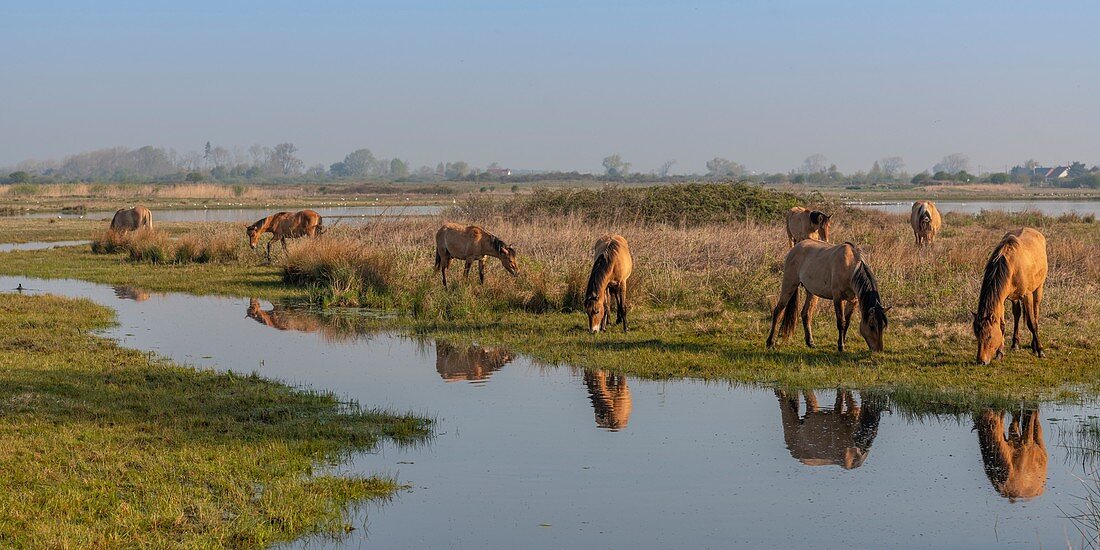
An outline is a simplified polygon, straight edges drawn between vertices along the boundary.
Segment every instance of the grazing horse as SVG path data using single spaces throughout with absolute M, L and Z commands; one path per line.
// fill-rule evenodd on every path
M 484 260 L 490 256 L 498 258 L 505 270 L 514 276 L 518 275 L 518 267 L 515 250 L 498 237 L 475 225 L 466 226 L 453 223 L 446 223 L 436 231 L 436 244 L 435 269 L 442 274 L 443 287 L 447 287 L 447 271 L 452 259 L 465 260 L 464 276 L 468 278 L 472 263 L 477 260 L 480 283 L 484 284 Z
M 1012 350 L 1019 349 L 1019 320 L 1022 312 L 1032 336 L 1031 349 L 1040 358 L 1044 356 L 1038 333 L 1039 307 L 1043 297 L 1044 285 L 1048 270 L 1045 237 L 1037 230 L 1025 227 L 1006 234 L 995 248 L 986 264 L 983 276 L 977 312 L 973 312 L 973 330 L 978 342 L 977 363 L 987 365 L 994 358 L 1003 358 L 1004 340 L 1004 301 L 1011 300 L 1014 319 Z
M 628 423 L 632 408 L 632 400 L 626 377 L 601 370 L 584 370 L 584 379 L 594 411 L 597 426 L 612 431 L 617 431 L 625 428 Z
M 509 351 L 499 348 L 485 348 L 478 346 L 458 347 L 437 339 L 436 344 L 436 369 L 443 380 L 448 382 L 457 381 L 482 382 L 486 380 L 495 372 L 499 370 L 513 359 L 514 355 Z
M 914 202 L 912 206 L 910 221 L 915 236 L 917 247 L 926 244 L 932 244 L 942 225 L 942 218 L 936 207 L 934 202 L 922 200 Z
M 883 335 L 888 323 L 886 313 L 891 308 L 883 307 L 873 274 L 856 246 L 849 242 L 835 245 L 807 238 L 797 244 L 788 252 L 785 261 L 781 291 L 772 315 L 771 328 L 766 343 L 767 348 L 773 348 L 777 323 L 782 314 L 781 336 L 786 339 L 793 330 L 798 303 L 798 290 L 800 286 L 806 289 L 806 302 L 801 312 L 807 347 L 814 347 L 811 329 L 811 317 L 819 297 L 833 301 L 838 330 L 837 348 L 842 353 L 845 349 L 845 337 L 855 305 L 859 304 L 861 315 L 859 331 L 872 351 L 881 351 L 883 347 Z
M 594 262 L 587 285 L 584 302 L 584 306 L 591 332 L 595 333 L 606 330 L 610 315 L 610 297 L 614 294 L 617 316 L 616 323 L 622 323 L 624 333 L 627 329 L 627 281 L 632 274 L 633 260 L 626 239 L 620 235 L 608 234 L 599 238 L 594 245 Z
M 131 208 L 124 208 L 117 210 L 112 219 L 110 226 L 110 230 L 116 232 L 122 232 L 135 231 L 142 228 L 153 229 L 151 212 L 148 208 L 139 205 Z
M 790 209 L 786 217 L 786 227 L 790 247 L 803 240 L 814 238 L 823 241 L 828 241 L 831 216 L 819 211 L 796 206 Z
M 267 244 L 267 260 L 271 261 L 271 244 L 275 241 L 280 241 L 286 255 L 287 251 L 286 240 L 306 236 L 312 237 L 324 233 L 323 221 L 321 216 L 313 210 L 303 210 L 294 213 L 284 212 L 279 212 L 259 220 L 247 227 L 246 231 L 249 238 L 250 247 L 255 250 L 262 234 L 270 232 L 274 236 Z
M 860 406 L 848 390 L 837 390 L 833 410 L 819 408 L 817 398 L 812 391 L 804 391 L 807 411 L 803 417 L 799 417 L 799 397 L 797 392 L 789 393 L 782 390 L 775 390 L 779 402 L 784 441 L 793 458 L 806 465 L 813 466 L 838 465 L 845 469 L 859 468 L 866 459 L 878 429 L 883 408 L 875 397 L 862 396 Z
M 1037 497 L 1044 492 L 1047 473 L 1048 456 L 1043 440 L 1041 424 L 1038 412 L 1034 410 L 1025 411 L 1020 415 L 1014 412 L 1006 437 L 1003 411 L 986 410 L 974 416 L 975 429 L 978 433 L 979 444 L 985 472 L 994 488 L 998 493 L 1012 501 Z M 1021 416 L 1024 424 L 1021 430 Z

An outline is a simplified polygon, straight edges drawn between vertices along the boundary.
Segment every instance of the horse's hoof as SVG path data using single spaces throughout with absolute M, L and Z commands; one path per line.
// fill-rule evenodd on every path
M 1012 350 L 1010 351 L 1018 351 L 1020 348 L 1018 343 L 1017 342 L 1013 342 L 1010 349 Z
M 1038 350 L 1036 353 L 1037 357 L 1040 358 L 1044 358 L 1045 356 L 1045 354 L 1043 350 Z
M 816 347 L 813 341 L 807 341 L 806 343 L 807 347 L 812 348 Z

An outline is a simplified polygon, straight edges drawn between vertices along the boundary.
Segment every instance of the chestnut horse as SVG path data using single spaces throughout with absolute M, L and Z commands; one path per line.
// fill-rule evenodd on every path
M 821 211 L 811 210 L 801 207 L 792 207 L 786 215 L 786 226 L 789 244 L 792 248 L 798 242 L 806 239 L 815 238 L 822 241 L 828 241 L 828 235 L 831 217 Z
M 979 443 L 984 469 L 992 485 L 998 493 L 1012 501 L 1037 497 L 1044 492 L 1047 474 L 1048 455 L 1044 444 L 1040 419 L 1037 410 L 1024 411 L 1020 414 L 1014 413 L 1006 436 L 1004 417 L 1005 411 L 986 410 L 974 416 L 975 429 L 978 433 Z M 1024 420 L 1021 430 L 1021 415 Z
M 484 259 L 490 256 L 498 258 L 505 270 L 514 276 L 518 274 L 518 267 L 515 250 L 498 237 L 475 225 L 466 226 L 453 223 L 446 223 L 436 231 L 436 241 L 435 270 L 440 271 L 442 275 L 443 287 L 447 286 L 447 271 L 452 259 L 465 260 L 464 276 L 468 277 L 473 262 L 477 260 L 480 283 L 484 283 Z
M 1022 312 L 1032 336 L 1031 349 L 1040 358 L 1044 356 L 1038 333 L 1039 307 L 1042 299 L 1048 268 L 1045 237 L 1037 230 L 1025 227 L 1006 234 L 995 248 L 985 266 L 977 312 L 973 312 L 973 330 L 978 342 L 977 363 L 986 365 L 994 358 L 1003 358 L 1004 340 L 1004 301 L 1011 300 L 1014 319 L 1012 350 L 1019 349 L 1019 321 Z
M 270 232 L 274 236 L 267 244 L 267 260 L 271 261 L 271 244 L 275 241 L 280 241 L 286 255 L 287 251 L 286 240 L 306 236 L 312 237 L 324 233 L 323 221 L 321 216 L 313 210 L 304 210 L 293 213 L 285 212 L 279 212 L 259 220 L 246 228 L 251 248 L 255 249 L 262 234 Z
M 587 285 L 584 302 L 584 306 L 591 332 L 595 333 L 606 330 L 610 315 L 610 296 L 614 295 L 617 315 L 616 323 L 623 324 L 623 331 L 627 332 L 627 293 L 626 284 L 632 272 L 633 260 L 626 239 L 620 235 L 608 234 L 599 238 L 594 245 L 594 262 Z
M 911 210 L 910 222 L 915 236 L 917 246 L 928 244 L 932 244 L 942 225 L 942 219 L 933 201 L 914 201 Z
M 131 208 L 124 208 L 117 210 L 112 219 L 110 226 L 110 231 L 119 232 L 135 231 L 142 228 L 153 229 L 151 212 L 148 208 L 139 205 Z
M 805 288 L 807 298 L 801 313 L 807 347 L 814 347 L 811 329 L 811 317 L 819 297 L 833 301 L 838 330 L 837 348 L 842 353 L 845 349 L 845 337 L 855 305 L 860 305 L 861 317 L 859 331 L 872 351 L 881 351 L 883 347 L 883 334 L 888 324 L 886 313 L 890 308 L 883 307 L 873 274 L 856 246 L 849 242 L 837 245 L 810 239 L 797 243 L 788 253 L 785 260 L 781 291 L 772 315 L 771 328 L 766 343 L 767 348 L 773 348 L 777 323 L 782 314 L 781 336 L 787 338 L 793 330 L 798 303 L 798 286 Z

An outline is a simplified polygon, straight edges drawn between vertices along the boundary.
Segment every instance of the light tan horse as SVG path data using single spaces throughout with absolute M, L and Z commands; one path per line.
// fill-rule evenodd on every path
M 984 469 L 996 492 L 1011 500 L 1035 498 L 1044 492 L 1047 474 L 1048 456 L 1043 439 L 1041 424 L 1038 412 L 1034 410 L 1025 411 L 1020 415 L 1014 412 L 1006 437 L 1003 411 L 986 410 L 974 416 L 975 429 L 978 433 L 979 443 Z M 1021 430 L 1021 416 L 1024 420 Z
M 584 306 L 588 319 L 589 329 L 594 333 L 606 330 L 610 317 L 611 297 L 614 296 L 617 317 L 616 324 L 622 323 L 624 332 L 628 331 L 627 322 L 627 313 L 629 309 L 627 298 L 627 281 L 632 274 L 633 259 L 626 239 L 619 234 L 608 234 L 599 238 L 594 245 L 594 261 L 585 293 Z
M 121 232 L 135 231 L 142 228 L 153 229 L 152 218 L 151 211 L 147 208 L 139 205 L 129 208 L 124 208 L 117 210 L 112 219 L 110 226 L 110 231 Z
M 817 210 L 811 210 L 797 206 L 790 209 L 786 217 L 786 226 L 789 243 L 792 247 L 800 241 L 813 238 L 823 241 L 828 241 L 831 216 Z
M 878 429 L 882 411 L 877 399 L 864 396 L 858 406 L 850 391 L 837 390 L 833 409 L 820 409 L 815 393 L 805 390 L 806 414 L 799 417 L 799 397 L 797 392 L 789 393 L 782 390 L 775 390 L 779 402 L 784 441 L 793 458 L 806 465 L 813 466 L 838 465 L 845 469 L 854 469 L 862 465 L 866 459 Z
M 271 246 L 273 242 L 280 241 L 286 255 L 287 251 L 286 240 L 307 236 L 312 237 L 324 233 L 323 221 L 321 216 L 315 211 L 307 209 L 293 213 L 285 212 L 278 212 L 257 221 L 246 228 L 250 246 L 254 250 L 257 246 L 261 235 L 265 233 L 272 233 L 272 238 L 267 244 L 267 260 L 271 261 Z
M 632 409 L 632 400 L 626 377 L 602 370 L 584 370 L 584 382 L 588 391 L 593 407 L 597 426 L 612 431 L 617 431 L 623 429 L 627 426 Z
M 921 246 L 925 244 L 932 244 L 942 225 L 942 218 L 933 201 L 920 200 L 913 203 L 911 210 L 910 222 L 915 236 L 917 246 Z
M 436 344 L 436 369 L 443 380 L 448 382 L 459 381 L 481 382 L 486 380 L 495 372 L 499 370 L 515 357 L 512 353 L 504 349 L 491 347 L 487 348 L 478 346 L 459 347 L 437 339 Z
M 1048 268 L 1045 237 L 1037 230 L 1025 227 L 1006 234 L 995 248 L 985 266 L 977 311 L 973 313 L 973 330 L 978 343 L 976 362 L 985 366 L 994 358 L 1003 358 L 1004 342 L 1004 301 L 1011 300 L 1014 319 L 1012 350 L 1019 349 L 1019 320 L 1022 312 L 1032 336 L 1031 349 L 1039 358 L 1044 356 L 1038 333 L 1039 314 Z
M 883 347 L 883 335 L 888 323 L 886 313 L 891 308 L 883 306 L 873 274 L 856 246 L 848 242 L 837 245 L 810 239 L 797 243 L 788 253 L 785 260 L 782 285 L 778 300 L 772 314 L 771 328 L 766 343 L 767 348 L 774 348 L 777 324 L 782 314 L 781 336 L 786 339 L 793 331 L 798 304 L 798 291 L 800 286 L 806 290 L 806 302 L 801 312 L 806 344 L 810 347 L 814 346 L 811 328 L 812 315 L 819 297 L 833 301 L 838 331 L 837 347 L 842 353 L 845 349 L 845 337 L 854 308 L 858 304 L 861 314 L 859 331 L 872 351 L 881 351 Z
M 436 244 L 435 267 L 442 275 L 443 286 L 447 287 L 447 271 L 452 259 L 465 261 L 464 276 L 468 278 L 472 263 L 477 260 L 480 283 L 484 283 L 484 268 L 485 259 L 490 256 L 498 258 L 505 270 L 514 276 L 518 274 L 518 267 L 515 250 L 499 238 L 476 225 L 465 226 L 453 223 L 446 223 L 436 231 Z

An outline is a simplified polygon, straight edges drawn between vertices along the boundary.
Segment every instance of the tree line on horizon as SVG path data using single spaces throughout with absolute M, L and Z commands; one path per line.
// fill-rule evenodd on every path
M 807 156 L 800 166 L 787 172 L 759 173 L 749 171 L 743 164 L 717 156 L 705 163 L 706 173 L 673 176 L 671 169 L 678 162 L 670 159 L 648 173 L 632 171 L 632 165 L 616 153 L 603 158 L 603 174 L 557 171 L 512 173 L 495 162 L 484 168 L 473 167 L 464 161 L 441 162 L 412 169 L 407 161 L 397 158 L 378 158 L 367 148 L 357 149 L 331 165 L 317 164 L 307 167 L 297 155 L 298 148 L 288 141 L 271 147 L 256 144 L 246 149 L 230 149 L 207 141 L 202 150 L 180 154 L 176 150 L 149 146 L 132 149 L 121 147 L 100 149 L 67 156 L 61 160 L 25 161 L 1 172 L 0 183 L 13 184 L 82 182 L 156 183 L 161 182 L 282 183 L 340 181 L 434 182 L 439 181 L 506 182 L 591 180 L 633 182 L 716 180 L 754 181 L 759 183 L 825 186 L 866 186 L 934 183 L 1012 183 L 1027 184 L 1050 183 L 1057 186 L 1100 188 L 1100 166 L 1087 167 L 1077 160 L 1068 165 L 1069 177 L 1048 183 L 1037 171 L 1039 164 L 1031 159 L 1007 171 L 973 174 L 969 157 L 961 153 L 948 154 L 931 168 L 912 175 L 908 173 L 903 157 L 891 156 L 876 160 L 868 170 L 843 173 L 821 153 Z

